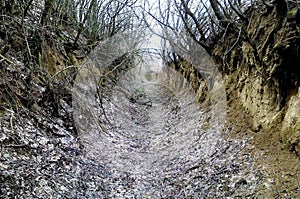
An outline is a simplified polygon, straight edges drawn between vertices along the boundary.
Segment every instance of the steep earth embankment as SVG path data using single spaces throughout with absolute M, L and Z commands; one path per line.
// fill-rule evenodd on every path
M 247 42 L 238 40 L 238 35 L 231 34 L 216 46 L 213 54 L 219 64 L 223 63 L 222 71 L 224 75 L 225 82 L 228 91 L 229 101 L 234 101 L 234 97 L 240 101 L 246 113 L 252 116 L 251 124 L 254 131 L 265 130 L 276 127 L 281 130 L 281 137 L 283 141 L 291 145 L 297 145 L 296 141 L 300 127 L 299 87 L 300 71 L 298 64 L 300 60 L 299 51 L 299 43 L 300 39 L 299 35 L 300 29 L 299 23 L 296 18 L 283 17 L 276 7 L 272 8 L 265 8 L 261 10 L 253 10 L 254 14 L 246 31 L 252 43 Z M 235 45 L 235 41 L 240 43 Z M 295 11 L 289 12 L 297 12 L 297 7 Z
M 243 137 L 252 137 L 254 147 L 251 152 L 257 159 L 257 168 L 267 170 L 266 174 L 272 178 L 276 187 L 276 194 L 287 193 L 298 189 L 299 161 L 297 157 L 300 153 L 300 70 L 299 66 L 300 58 L 299 52 L 300 42 L 299 8 L 293 7 L 285 9 L 282 5 L 275 4 L 272 7 L 262 6 L 255 8 L 250 8 L 246 13 L 249 18 L 249 23 L 243 31 L 230 32 L 226 33 L 217 43 L 214 48 L 212 55 L 219 67 L 219 71 L 221 71 L 226 89 L 227 97 L 229 108 L 227 116 L 227 123 L 234 126 L 231 132 L 232 136 Z M 200 103 L 208 100 L 208 93 L 203 79 L 197 69 L 187 64 L 182 64 L 183 67 L 177 69 L 188 78 L 192 86 L 198 92 L 198 96 Z M 246 39 L 242 38 L 241 34 L 246 35 Z

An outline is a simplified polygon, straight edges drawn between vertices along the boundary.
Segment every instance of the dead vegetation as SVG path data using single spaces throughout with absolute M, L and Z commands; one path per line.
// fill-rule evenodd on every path
M 102 40 L 117 33 L 125 30 L 132 25 L 130 19 L 133 10 L 127 6 L 133 2 L 97 1 L 93 0 L 79 1 L 34 0 L 26 1 L 16 1 L 6 0 L 0 2 L 0 123 L 0 198 L 9 198 L 18 196 L 26 198 L 46 198 L 63 196 L 69 198 L 92 197 L 97 195 L 97 189 L 104 189 L 102 185 L 105 171 L 93 162 L 80 156 L 82 152 L 82 146 L 79 140 L 73 123 L 71 101 L 71 89 L 78 67 L 93 48 Z
M 70 198 L 95 197 L 108 193 L 111 188 L 104 180 L 109 172 L 98 165 L 80 155 L 83 150 L 73 123 L 70 88 L 77 72 L 77 66 L 100 41 L 133 27 L 132 16 L 136 14 L 133 10 L 135 1 L 113 1 L 89 0 L 79 1 L 39 0 L 19 1 L 5 0 L 0 3 L 0 152 L 0 197 L 7 198 L 17 196 L 43 198 L 63 195 Z M 298 153 L 299 138 L 292 136 L 298 133 L 298 119 L 289 131 L 282 131 L 281 123 L 288 108 L 288 103 L 297 93 L 300 81 L 299 62 L 299 2 L 282 0 L 274 1 L 250 1 L 254 4 L 246 5 L 242 1 L 228 0 L 221 4 L 214 0 L 210 0 L 211 6 L 195 7 L 195 1 L 176 1 L 175 12 L 161 9 L 159 22 L 165 31 L 164 38 L 171 40 L 177 45 L 178 36 L 188 37 L 193 39 L 211 54 L 219 65 L 219 69 L 225 77 L 228 100 L 232 109 L 228 118 L 236 127 L 231 133 L 235 136 L 253 136 L 253 144 L 257 149 L 248 149 L 257 158 L 256 162 L 263 162 L 266 168 L 257 165 L 257 169 L 268 170 L 264 175 L 269 177 L 274 185 L 270 190 L 263 186 L 258 188 L 257 196 L 282 197 L 297 197 L 299 193 L 299 160 L 287 150 Z M 200 75 L 194 68 L 181 70 L 191 82 L 195 88 L 201 86 Z M 180 57 L 165 50 L 166 62 L 180 61 Z M 256 101 L 256 97 L 264 96 L 266 106 L 261 106 L 261 98 Z M 276 111 L 272 117 L 264 113 Z M 276 119 L 266 124 L 268 117 Z M 205 101 L 207 95 L 203 94 L 201 100 Z M 259 86 L 252 83 L 259 79 Z M 253 121 L 263 121 L 254 125 Z M 177 35 L 177 30 L 183 31 Z M 113 82 L 115 77 L 111 73 Z M 204 85 L 203 92 L 207 91 Z

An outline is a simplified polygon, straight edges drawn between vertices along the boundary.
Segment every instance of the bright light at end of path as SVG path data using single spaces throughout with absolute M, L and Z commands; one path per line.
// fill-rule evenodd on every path
M 159 36 L 161 32 L 162 31 L 158 28 L 156 28 L 152 30 L 154 31 L 148 31 L 146 41 L 142 44 L 142 48 L 145 49 L 144 59 L 145 63 L 144 66 L 146 69 L 147 70 L 158 72 L 162 70 L 163 66 L 163 61 L 161 56 L 162 42 L 162 38 Z

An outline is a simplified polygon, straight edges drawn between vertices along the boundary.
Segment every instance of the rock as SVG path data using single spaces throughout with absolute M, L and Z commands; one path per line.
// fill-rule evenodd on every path
M 235 187 L 239 187 L 245 185 L 247 185 L 248 184 L 246 180 L 243 178 L 241 179 L 237 182 L 235 183 Z
M 293 133 L 291 138 L 289 140 L 290 149 L 293 153 L 294 151 L 299 158 L 300 156 L 300 130 L 299 132 Z
M 0 40 L 0 47 L 3 47 L 5 45 L 5 41 L 1 39 Z
M 261 130 L 262 126 L 260 122 L 256 120 L 253 121 L 252 129 L 253 131 L 258 132 Z

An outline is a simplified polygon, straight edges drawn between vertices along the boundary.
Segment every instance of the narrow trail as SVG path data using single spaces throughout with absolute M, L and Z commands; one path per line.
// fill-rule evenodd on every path
M 95 107 L 102 129 L 93 133 L 82 133 L 81 138 L 85 144 L 86 156 L 98 162 L 108 172 L 105 176 L 103 195 L 114 198 L 164 198 L 168 197 L 175 198 L 192 197 L 190 198 L 237 196 L 251 194 L 256 186 L 258 180 L 252 169 L 252 160 L 249 155 L 242 152 L 246 145 L 246 140 L 229 140 L 223 125 L 216 118 L 212 112 L 202 110 L 197 103 L 195 95 L 184 78 L 176 72 L 165 68 L 160 71 L 152 71 L 148 69 L 137 67 L 124 74 L 115 86 L 108 88 L 102 96 L 102 108 Z

